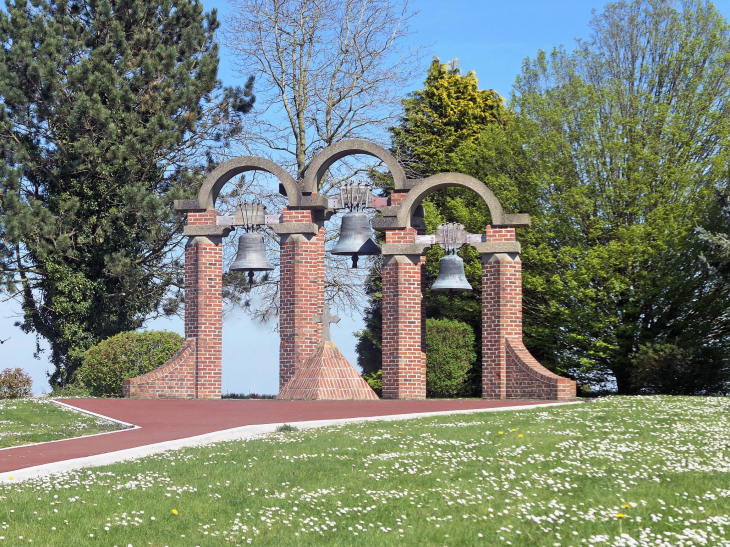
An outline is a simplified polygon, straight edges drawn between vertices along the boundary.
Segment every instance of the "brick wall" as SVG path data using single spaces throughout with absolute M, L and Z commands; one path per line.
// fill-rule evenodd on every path
M 185 251 L 185 344 L 182 350 L 164 365 L 145 375 L 124 382 L 123 396 L 143 398 L 221 398 L 222 348 L 222 249 L 220 238 L 200 236 L 189 238 Z M 212 210 L 187 213 L 187 225 L 215 225 L 217 212 Z
M 195 339 L 186 339 L 181 350 L 164 365 L 144 375 L 123 381 L 123 396 L 134 398 L 194 398 L 196 394 L 195 378 L 196 356 L 196 350 Z
M 302 234 L 282 235 L 280 262 L 280 314 L 279 319 L 280 341 L 280 366 L 279 382 L 280 390 L 290 380 L 297 368 L 310 356 L 321 339 L 322 325 L 315 322 L 314 316 L 320 314 L 324 303 L 324 227 L 322 226 L 317 236 Z M 313 222 L 311 210 L 291 210 L 285 209 L 283 216 L 284 222 Z
M 506 339 L 506 366 L 508 382 L 506 388 L 506 399 L 574 400 L 576 393 L 576 385 L 575 381 L 559 376 L 544 368 L 529 352 L 520 340 Z

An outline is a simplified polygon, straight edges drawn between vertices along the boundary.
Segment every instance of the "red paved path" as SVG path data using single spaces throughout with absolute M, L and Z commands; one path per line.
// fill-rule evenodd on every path
M 455 410 L 484 409 L 546 403 L 546 401 L 461 401 L 439 400 L 414 401 L 305 401 L 247 400 L 193 400 L 65 399 L 63 403 L 136 425 L 142 428 L 93 437 L 71 439 L 52 443 L 0 450 L 0 473 L 76 458 L 90 456 L 249 425 L 392 415 Z

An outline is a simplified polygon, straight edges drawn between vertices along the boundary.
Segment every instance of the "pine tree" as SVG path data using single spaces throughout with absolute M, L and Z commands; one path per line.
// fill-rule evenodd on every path
M 493 123 L 503 124 L 506 117 L 502 98 L 493 90 L 479 90 L 476 74 L 472 71 L 463 76 L 456 59 L 445 65 L 435 57 L 428 70 L 423 89 L 415 91 L 403 101 L 404 112 L 398 125 L 390 129 L 393 152 L 410 171 L 410 178 L 423 177 L 450 170 L 451 157 L 456 149 L 463 144 L 477 139 L 484 128 Z
M 214 159 L 205 147 L 223 144 L 241 129 L 242 115 L 253 107 L 251 78 L 245 88 L 223 89 L 217 78 L 218 52 L 213 36 L 218 26 L 215 12 L 205 14 L 198 0 L 167 0 L 161 3 L 136 0 L 35 0 L 31 3 L 9 0 L 0 16 L 0 278 L 4 291 L 20 300 L 24 316 L 18 326 L 48 341 L 55 370 L 51 376 L 52 386 L 69 383 L 84 351 L 99 341 L 120 332 L 139 328 L 150 315 L 174 311 L 179 300 L 174 290 L 181 284 L 181 265 L 172 251 L 181 243 L 181 219 L 172 209 L 172 199 L 192 196 Z

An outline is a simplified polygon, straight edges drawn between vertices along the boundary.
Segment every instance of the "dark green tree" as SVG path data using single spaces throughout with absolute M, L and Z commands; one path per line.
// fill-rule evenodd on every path
M 705 250 L 701 257 L 702 262 L 713 276 L 717 277 L 726 283 L 730 283 L 730 189 L 727 189 L 717 195 L 717 209 L 709 217 L 715 221 L 706 227 L 699 226 L 695 229 L 698 238 Z
M 4 291 L 20 300 L 24 316 L 19 327 L 49 341 L 54 371 L 50 379 L 53 386 L 68 384 L 85 350 L 113 334 L 138 328 L 153 314 L 174 312 L 179 299 L 175 290 L 181 283 L 181 266 L 174 251 L 181 239 L 181 219 L 172 209 L 172 199 L 191 196 L 215 161 L 209 147 L 226 145 L 226 140 L 241 130 L 242 117 L 253 105 L 251 78 L 245 88 L 223 89 L 217 78 L 218 50 L 213 38 L 218 25 L 215 11 L 205 14 L 199 0 L 166 0 L 160 3 L 137 0 L 8 0 L 0 18 L 0 278 Z

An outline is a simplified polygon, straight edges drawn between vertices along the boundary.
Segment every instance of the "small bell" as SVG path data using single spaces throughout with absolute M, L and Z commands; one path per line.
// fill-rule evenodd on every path
M 458 291 L 473 290 L 465 275 L 464 264 L 462 258 L 454 254 L 455 255 L 447 255 L 441 258 L 439 266 L 439 274 L 436 280 L 430 289 L 436 291 L 453 292 Z
M 259 271 L 267 271 L 274 270 L 274 266 L 269 262 L 266 255 L 263 237 L 260 233 L 252 232 L 245 233 L 239 237 L 237 254 L 235 260 L 231 266 L 229 271 L 248 271 L 249 284 L 253 282 L 254 272 Z
M 341 229 L 339 238 L 331 253 L 335 255 L 350 255 L 352 258 L 352 267 L 356 269 L 359 255 L 377 255 L 381 254 L 381 250 L 371 238 L 372 230 L 369 219 L 366 213 L 360 212 L 349 212 L 344 215 L 342 219 Z

